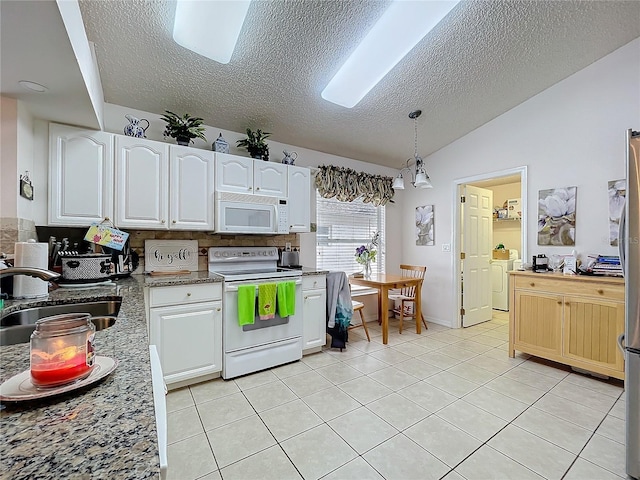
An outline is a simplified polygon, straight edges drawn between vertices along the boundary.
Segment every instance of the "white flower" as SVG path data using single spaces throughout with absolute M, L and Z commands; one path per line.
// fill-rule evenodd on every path
M 571 188 L 567 189 L 556 189 L 549 195 L 543 199 L 539 199 L 539 208 L 547 216 L 556 218 L 575 213 L 575 188 Z
M 434 206 L 430 205 L 425 206 L 416 208 L 416 225 L 422 224 L 426 224 L 432 221 L 433 217 L 433 207 Z

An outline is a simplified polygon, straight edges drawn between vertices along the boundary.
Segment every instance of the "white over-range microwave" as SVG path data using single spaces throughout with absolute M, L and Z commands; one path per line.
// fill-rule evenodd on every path
M 289 233 L 288 208 L 288 199 L 282 198 L 224 192 L 217 192 L 215 196 L 215 231 L 220 233 L 269 234 L 284 234 Z

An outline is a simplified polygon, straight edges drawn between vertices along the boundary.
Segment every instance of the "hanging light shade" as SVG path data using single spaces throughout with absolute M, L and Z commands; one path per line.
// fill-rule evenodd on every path
M 409 113 L 409 118 L 414 119 L 414 156 L 406 161 L 406 166 L 401 169 L 394 181 L 392 187 L 393 189 L 398 190 L 404 189 L 404 175 L 410 175 L 412 185 L 416 188 L 433 188 L 431 181 L 424 167 L 424 162 L 417 152 L 417 118 L 422 114 L 421 110 L 416 110 Z M 413 163 L 414 168 L 413 172 L 410 168 L 410 163 Z

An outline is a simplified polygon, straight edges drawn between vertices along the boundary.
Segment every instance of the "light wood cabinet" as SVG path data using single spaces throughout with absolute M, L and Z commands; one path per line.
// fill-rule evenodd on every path
M 52 123 L 49 127 L 49 173 L 48 224 L 66 226 L 88 226 L 92 223 L 113 217 L 113 149 L 114 135 L 105 132 L 81 129 Z
M 565 276 L 561 274 L 541 274 L 530 272 L 511 272 L 510 293 L 512 304 L 510 317 L 509 355 L 513 357 L 516 350 L 601 374 L 624 379 L 624 359 L 617 346 L 617 338 L 624 330 L 624 282 L 621 278 L 603 277 Z

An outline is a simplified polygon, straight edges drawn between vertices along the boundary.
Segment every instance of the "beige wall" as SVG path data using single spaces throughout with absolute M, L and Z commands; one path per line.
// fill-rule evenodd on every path
M 493 221 L 493 245 L 501 243 L 508 249 L 514 249 L 518 251 L 518 256 L 522 256 L 522 248 L 521 223 L 518 221 L 498 221 Z M 501 208 L 508 199 L 520 198 L 521 192 L 521 187 L 520 182 L 494 186 L 485 188 L 493 191 L 494 206 Z

